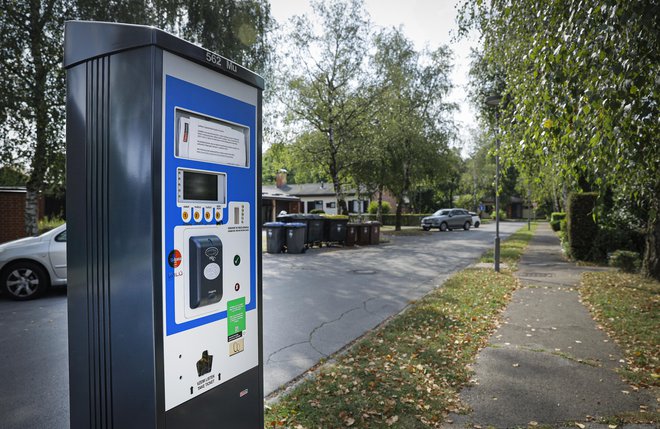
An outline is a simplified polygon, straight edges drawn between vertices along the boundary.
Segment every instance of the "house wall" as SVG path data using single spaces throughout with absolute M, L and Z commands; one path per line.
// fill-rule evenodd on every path
M 308 197 L 301 197 L 301 202 L 303 207 L 303 213 L 309 213 L 311 209 L 316 208 L 313 206 L 310 207 L 310 203 L 318 202 L 317 208 L 319 208 L 328 214 L 337 214 L 337 199 L 333 196 L 312 196 Z
M 10 191 L 0 190 L 0 243 L 6 242 L 25 237 L 25 221 L 24 217 L 25 211 L 25 203 L 26 191 Z M 44 205 L 43 198 L 39 197 L 39 219 L 43 218 Z
M 338 214 L 338 204 L 336 198 L 333 196 L 313 196 L 309 197 L 301 197 L 302 213 L 307 213 L 315 207 L 310 205 L 309 203 L 319 202 L 318 208 L 320 208 L 327 214 L 333 215 Z M 347 197 L 346 199 L 347 207 L 350 213 L 366 213 L 369 202 L 368 200 L 362 200 L 363 207 L 359 212 L 356 204 L 357 202 L 354 197 Z

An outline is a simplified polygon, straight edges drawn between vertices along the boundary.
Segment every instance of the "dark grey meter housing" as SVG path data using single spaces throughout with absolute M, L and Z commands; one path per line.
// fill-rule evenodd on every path
M 261 240 L 251 241 L 261 223 L 261 186 L 253 177 L 260 177 L 262 77 L 228 59 L 153 27 L 111 23 L 70 21 L 65 24 L 64 63 L 67 75 L 66 118 L 67 167 L 68 294 L 70 408 L 72 429 L 185 429 L 202 426 L 223 429 L 251 429 L 263 427 L 263 398 L 261 284 Z M 185 108 L 227 121 L 215 125 L 246 145 L 251 161 L 243 169 L 176 157 L 172 142 L 164 137 L 174 128 L 167 97 L 176 95 Z M 246 344 L 241 359 L 253 361 L 244 371 L 228 376 L 229 347 L 226 330 L 219 329 L 230 299 L 236 301 L 244 291 L 252 293 L 235 315 L 238 321 L 249 321 L 241 339 Z M 227 223 L 190 219 L 190 212 L 229 216 L 230 205 L 242 204 L 251 210 L 248 240 L 234 239 L 241 231 L 225 239 Z M 183 91 L 175 92 L 173 81 L 182 87 L 187 85 L 245 107 L 250 121 L 232 119 L 231 107 L 208 113 Z M 230 288 L 223 295 L 222 278 L 226 269 L 248 278 L 240 292 Z M 222 267 L 222 250 L 245 256 L 243 266 Z M 181 200 L 177 199 L 176 168 L 168 168 L 167 156 L 183 164 Z M 218 331 L 218 342 L 189 340 L 199 332 L 195 326 Z M 252 252 L 237 252 L 231 247 L 247 241 Z M 190 292 L 192 310 L 176 300 Z M 185 278 L 191 281 L 173 292 L 168 286 Z M 184 130 L 186 141 L 195 137 L 192 129 Z M 193 188 L 183 188 L 186 180 L 197 183 Z M 172 353 L 180 338 L 182 352 Z M 186 245 L 168 244 L 174 237 Z M 244 124 L 245 133 L 230 124 Z M 251 177 L 249 182 L 236 177 Z

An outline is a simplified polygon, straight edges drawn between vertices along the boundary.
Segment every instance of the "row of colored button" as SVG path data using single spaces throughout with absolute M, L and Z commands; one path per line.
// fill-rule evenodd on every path
M 185 223 L 192 222 L 198 223 L 203 222 L 219 222 L 222 218 L 222 209 L 219 207 L 193 207 L 185 206 L 181 208 L 181 218 Z

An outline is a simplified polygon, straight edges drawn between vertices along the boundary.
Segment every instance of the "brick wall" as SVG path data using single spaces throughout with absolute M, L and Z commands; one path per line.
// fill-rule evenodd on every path
M 20 238 L 25 237 L 25 223 L 24 219 L 25 205 L 25 198 L 26 192 L 23 190 L 0 190 L 0 243 L 2 243 Z M 43 198 L 39 198 L 39 218 L 43 217 Z

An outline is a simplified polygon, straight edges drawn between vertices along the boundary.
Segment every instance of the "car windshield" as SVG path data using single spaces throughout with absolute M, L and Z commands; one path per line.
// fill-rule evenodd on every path
M 434 216 L 445 216 L 449 214 L 449 210 L 439 210 L 434 213 Z

